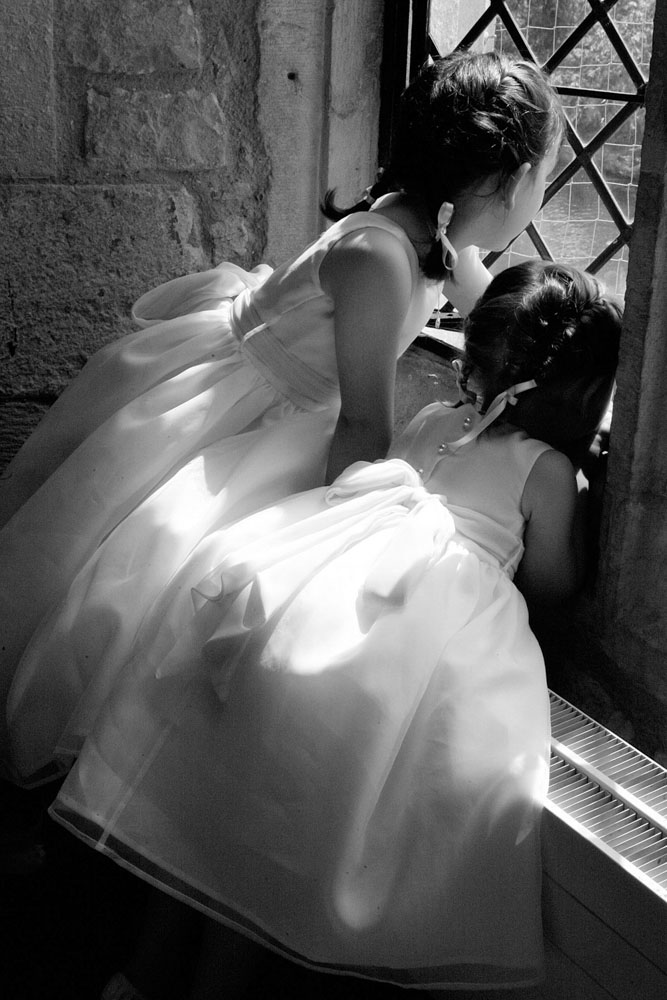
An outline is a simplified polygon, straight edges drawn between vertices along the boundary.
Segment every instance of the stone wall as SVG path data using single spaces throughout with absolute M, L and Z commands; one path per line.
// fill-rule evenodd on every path
M 188 0 L 60 0 L 24 0 L 19 4 L 2 4 L 0 17 L 5 56 L 0 64 L 0 118 L 4 135 L 0 153 L 0 215 L 3 237 L 0 247 L 0 426 L 0 461 L 6 461 L 42 413 L 93 350 L 129 329 L 129 310 L 134 298 L 153 284 L 227 257 L 243 265 L 255 264 L 265 248 L 269 166 L 256 114 L 259 49 L 255 2 L 246 0 L 199 0 L 195 10 Z
M 64 0 L 25 0 L 0 5 L 0 34 L 5 46 L 0 68 L 0 226 L 0 466 L 6 464 L 43 413 L 94 350 L 130 330 L 129 309 L 139 294 L 161 281 L 229 259 L 247 268 L 264 259 L 275 265 L 323 228 L 318 202 L 327 186 L 338 185 L 344 198 L 355 197 L 375 175 L 383 3 L 340 0 L 315 5 L 308 0 Z

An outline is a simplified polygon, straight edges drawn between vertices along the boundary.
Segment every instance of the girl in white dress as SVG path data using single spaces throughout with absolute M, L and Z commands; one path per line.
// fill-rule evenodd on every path
M 577 529 L 577 484 L 572 464 L 554 445 L 566 442 L 616 368 L 621 314 L 591 276 L 557 264 L 530 261 L 498 275 L 468 317 L 461 390 L 476 401 L 454 408 L 437 402 L 418 413 L 384 462 L 356 462 L 327 486 L 290 497 L 207 537 L 147 614 L 132 652 L 51 811 L 56 820 L 154 885 L 208 915 L 207 946 L 191 997 L 234 996 L 232 963 L 212 974 L 213 940 L 231 956 L 243 952 L 231 931 L 312 968 L 427 989 L 516 987 L 535 983 L 541 975 L 539 815 L 548 780 L 549 708 L 542 655 L 530 628 L 523 592 L 541 601 L 559 600 L 580 586 L 584 569 Z M 134 988 L 117 976 L 105 996 L 166 995 L 134 973 Z
M 264 264 L 248 274 L 232 264 L 172 281 L 139 299 L 134 314 L 142 330 L 106 347 L 91 359 L 7 469 L 0 490 L 0 636 L 0 752 L 10 776 L 24 785 L 50 779 L 70 766 L 128 655 L 144 613 L 187 563 L 192 550 L 225 525 L 289 494 L 331 482 L 351 461 L 383 458 L 391 441 L 396 360 L 423 328 L 442 290 L 465 314 L 490 279 L 475 248 L 501 249 L 524 228 L 540 207 L 547 177 L 557 157 L 563 117 L 554 93 L 537 67 L 495 55 L 460 52 L 427 66 L 405 93 L 403 118 L 392 161 L 366 200 L 346 214 L 330 228 L 295 259 L 271 272 Z

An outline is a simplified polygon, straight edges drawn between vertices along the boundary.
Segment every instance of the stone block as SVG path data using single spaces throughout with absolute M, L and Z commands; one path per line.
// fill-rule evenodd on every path
M 138 173 L 145 170 L 162 169 L 185 171 L 217 169 L 225 165 L 228 153 L 228 131 L 224 114 L 215 95 L 191 89 L 182 93 L 132 92 L 118 88 L 105 95 L 91 88 L 88 95 L 88 118 L 86 128 L 86 154 L 89 162 L 97 163 L 104 168 L 129 173 Z
M 4 236 L 0 244 L 0 359 L 0 397 L 6 402 L 52 399 L 98 347 L 131 329 L 130 309 L 137 297 L 152 286 L 181 274 L 203 268 L 207 263 L 194 235 L 198 227 L 194 202 L 185 189 L 153 186 L 23 185 L 0 189 L 0 225 Z
M 367 186 L 376 171 L 377 142 L 378 86 L 383 5 L 376 0 L 361 5 L 350 0 L 339 0 L 334 4 L 316 4 L 303 0 L 259 0 L 257 21 L 260 41 L 260 74 L 258 84 L 258 120 L 271 164 L 272 190 L 269 198 L 267 260 L 275 264 L 287 259 L 321 231 L 325 223 L 318 206 L 327 187 L 338 186 L 342 202 Z
M 361 5 L 352 0 L 338 0 L 333 13 L 330 72 L 328 156 L 326 187 L 336 189 L 338 202 L 344 205 L 356 202 L 364 190 L 375 178 L 377 166 L 380 69 L 382 50 L 382 4 L 377 0 Z M 358 39 L 363 39 L 366 44 L 359 44 Z
M 653 494 L 647 488 L 635 496 L 609 502 L 609 521 L 606 527 L 608 545 L 605 583 L 607 598 L 613 598 L 613 619 L 608 622 L 607 629 L 622 652 L 618 662 L 632 663 L 638 673 L 641 665 L 637 658 L 629 657 L 625 648 L 631 638 L 639 643 L 644 651 L 641 658 L 648 673 L 654 671 L 660 678 L 663 699 L 667 705 L 667 677 L 664 670 L 664 652 L 667 648 L 667 620 L 664 612 L 667 605 L 667 576 L 663 558 L 655 558 L 664 553 L 667 531 L 665 525 L 665 504 L 667 489 L 664 482 L 656 484 L 660 488 Z
M 11 401 L 4 403 L 0 398 L 0 470 L 4 467 L 15 454 L 31 432 L 35 429 L 54 398 L 47 398 L 41 403 L 35 402 Z M 0 474 L 0 492 L 3 487 Z
M 0 3 L 0 36 L 3 46 L 0 70 L 0 175 L 24 179 L 52 177 L 56 170 L 56 136 L 53 61 L 53 14 L 51 0 L 21 0 L 21 3 Z
M 258 19 L 260 46 L 260 75 L 258 83 L 258 120 L 271 164 L 272 192 L 269 200 L 267 258 L 271 264 L 279 263 L 293 255 L 324 227 L 319 209 L 322 145 L 325 116 L 326 76 L 329 22 L 325 5 L 296 0 L 277 3 L 272 0 L 259 0 Z
M 97 73 L 149 74 L 154 72 L 181 69 L 201 70 L 203 63 L 200 35 L 192 7 L 188 0 L 144 0 L 132 2 L 125 0 L 65 0 L 62 9 L 67 49 L 73 64 Z

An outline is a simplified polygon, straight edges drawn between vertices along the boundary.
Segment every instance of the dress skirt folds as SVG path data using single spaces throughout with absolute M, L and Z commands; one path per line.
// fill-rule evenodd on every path
M 441 497 L 428 493 L 411 465 L 396 460 L 352 467 L 329 488 L 304 492 L 206 538 L 145 619 L 133 651 L 52 810 L 54 816 L 88 842 L 160 887 L 291 958 L 319 968 L 415 986 L 518 985 L 538 979 L 541 960 L 539 814 L 547 779 L 548 704 L 541 652 L 528 626 L 525 603 L 506 573 L 484 549 L 462 536 Z
M 284 955 L 318 969 L 354 974 L 408 986 L 514 986 L 538 980 L 541 966 L 539 816 L 547 781 L 548 703 L 542 658 L 512 575 L 522 551 L 521 490 L 541 444 L 487 433 L 445 464 L 436 448 L 427 485 L 403 459 L 352 466 L 329 489 L 321 486 L 339 409 L 333 303 L 320 287 L 319 266 L 331 247 L 349 233 L 370 229 L 401 245 L 413 292 L 397 345 L 402 352 L 426 323 L 439 291 L 422 276 L 414 249 L 398 225 L 373 212 L 344 218 L 289 264 L 247 272 L 230 264 L 168 283 L 142 297 L 134 312 L 141 329 L 92 357 L 9 467 L 0 488 L 0 691 L 6 710 L 0 730 L 2 756 L 13 779 L 29 785 L 69 772 L 51 812 L 58 821 L 150 882 Z M 473 493 L 488 505 L 480 512 L 466 506 Z
M 35 783 L 70 765 L 128 656 L 143 614 L 187 563 L 191 551 L 213 531 L 289 494 L 321 485 L 340 404 L 336 359 L 333 303 L 320 286 L 319 267 L 333 245 L 352 232 L 363 238 L 366 231 L 401 247 L 413 294 L 400 331 L 398 350 L 403 351 L 427 321 L 438 291 L 421 276 L 415 251 L 401 228 L 383 217 L 368 212 L 336 223 L 295 259 L 272 271 L 266 264 L 247 272 L 232 264 L 170 281 L 140 298 L 133 317 L 142 329 L 113 343 L 92 357 L 47 415 L 0 479 L 0 598 L 0 695 L 7 711 L 0 716 L 0 749 L 9 775 L 25 784 Z
M 49 413 L 11 472 L 13 492 L 33 494 L 16 512 L 0 538 L 0 618 L 2 622 L 2 684 L 11 680 L 13 663 L 20 662 L 7 707 L 14 768 L 25 781 L 49 771 L 55 737 L 70 761 L 88 727 L 87 703 L 95 713 L 147 607 L 204 535 L 217 527 L 288 493 L 322 483 L 338 405 L 334 383 L 327 403 L 298 405 L 248 362 L 230 324 L 232 296 L 239 291 L 239 270 L 229 265 L 217 273 L 218 307 L 159 323 L 97 353 Z M 178 280 L 181 285 L 203 278 L 197 275 Z M 41 488 L 34 480 L 50 472 Z

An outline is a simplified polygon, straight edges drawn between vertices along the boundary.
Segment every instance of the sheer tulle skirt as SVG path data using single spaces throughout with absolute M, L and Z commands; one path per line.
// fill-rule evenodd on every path
M 0 740 L 12 776 L 27 783 L 52 775 L 56 747 L 72 760 L 127 656 L 142 616 L 202 539 L 223 525 L 291 493 L 323 482 L 328 449 L 336 418 L 337 403 L 307 412 L 294 404 L 247 361 L 230 327 L 231 303 L 240 290 L 262 280 L 268 268 L 247 273 L 229 264 L 210 272 L 179 279 L 141 299 L 138 319 L 147 327 L 99 351 L 60 398 L 3 476 L 2 489 L 4 527 L 0 534 L 0 694 L 7 705 L 7 732 L 0 726 Z
M 206 537 L 145 617 L 129 661 L 119 673 L 53 809 L 54 816 L 92 844 L 160 887 L 286 955 L 316 967 L 410 985 L 515 985 L 539 979 L 541 961 L 539 815 L 547 779 L 548 703 L 542 658 L 517 589 L 489 556 L 460 536 L 445 505 L 425 491 L 410 465 L 396 461 L 349 469 L 331 488 L 304 493 Z

